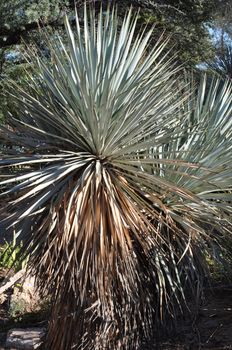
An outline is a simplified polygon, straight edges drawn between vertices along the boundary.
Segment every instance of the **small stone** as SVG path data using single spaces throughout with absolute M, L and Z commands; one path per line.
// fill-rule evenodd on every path
M 36 349 L 41 345 L 42 339 L 45 333 L 45 329 L 43 328 L 30 328 L 26 329 L 13 329 L 9 331 L 8 331 L 7 335 L 6 344 L 6 348 L 13 348 L 25 350 L 32 350 Z

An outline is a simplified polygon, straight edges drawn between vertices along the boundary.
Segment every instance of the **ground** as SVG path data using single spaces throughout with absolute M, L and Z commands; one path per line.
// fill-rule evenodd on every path
M 177 330 L 170 336 L 164 339 L 158 344 L 152 343 L 147 346 L 143 346 L 141 350 L 206 350 L 226 350 L 232 349 L 232 285 L 226 285 L 222 283 L 215 285 L 210 290 L 209 288 L 205 290 L 205 297 L 197 312 L 195 308 L 186 319 L 179 322 Z M 6 300 L 0 307 L 0 350 L 3 348 L 7 330 L 12 328 L 33 327 L 44 325 L 47 321 L 43 318 L 46 314 L 33 314 L 13 320 L 9 318 L 8 311 L 8 301 Z
M 210 290 L 205 290 L 205 299 L 199 309 L 199 312 L 191 320 L 191 317 L 180 323 L 180 327 L 172 337 L 158 346 L 150 349 L 175 350 L 196 350 L 200 349 L 215 350 L 232 350 L 232 286 L 219 284 L 220 285 L 215 286 Z

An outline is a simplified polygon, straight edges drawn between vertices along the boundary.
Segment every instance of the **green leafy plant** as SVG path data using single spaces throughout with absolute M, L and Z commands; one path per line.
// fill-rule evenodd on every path
M 14 233 L 12 242 L 9 242 L 5 241 L 5 242 L 0 248 L 0 268 L 13 269 L 17 272 L 26 267 L 28 257 L 22 259 L 22 254 L 19 252 L 23 249 L 23 245 L 21 241 L 18 245 L 16 242 L 15 234 Z
M 16 302 L 11 302 L 9 310 L 9 314 L 10 318 L 15 319 L 21 317 L 24 313 L 25 315 L 25 310 L 27 306 L 27 304 L 23 299 L 22 301 L 21 299 Z
M 222 86 L 215 79 L 208 88 L 204 77 L 199 88 L 180 81 L 181 70 L 161 53 L 167 43 L 160 41 L 149 53 L 146 49 L 153 30 L 135 35 L 137 16 L 127 13 L 119 30 L 116 9 L 100 12 L 97 21 L 94 12 L 85 10 L 83 29 L 76 13 L 76 29 L 72 30 L 66 17 L 65 21 L 68 43 L 64 44 L 62 39 L 50 42 L 51 61 L 49 65 L 39 54 L 28 53 L 36 68 L 35 75 L 31 74 L 27 90 L 11 84 L 11 96 L 18 106 L 17 113 L 8 115 L 8 127 L 1 127 L 1 138 L 13 144 L 9 152 L 6 148 L 0 162 L 5 178 L 1 182 L 4 198 L 11 198 L 6 207 L 11 214 L 6 220 L 8 226 L 17 224 L 17 238 L 23 241 L 24 253 L 30 254 L 29 267 L 36 274 L 40 290 L 52 296 L 52 313 L 45 347 L 50 350 L 91 349 L 138 349 L 143 337 L 150 338 L 155 326 L 184 307 L 186 292 L 196 294 L 207 271 L 205 267 L 206 253 L 213 246 L 226 247 L 230 240 L 231 220 L 231 114 L 232 102 L 231 85 L 227 82 Z

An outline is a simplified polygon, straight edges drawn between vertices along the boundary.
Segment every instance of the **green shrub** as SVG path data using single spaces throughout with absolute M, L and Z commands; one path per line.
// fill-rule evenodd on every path
M 16 244 L 15 236 L 12 242 L 6 242 L 1 246 L 0 247 L 0 268 L 6 269 L 10 269 L 12 268 L 17 272 L 26 267 L 27 262 L 28 258 L 26 258 L 22 259 L 21 249 L 22 250 L 23 249 L 23 245 L 21 241 L 19 244 Z

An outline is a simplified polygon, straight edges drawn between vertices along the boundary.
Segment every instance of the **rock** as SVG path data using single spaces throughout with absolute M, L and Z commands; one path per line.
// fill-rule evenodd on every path
M 41 345 L 42 339 L 45 333 L 45 329 L 43 328 L 30 328 L 26 329 L 13 329 L 9 331 L 8 331 L 7 335 L 6 344 L 6 348 L 13 348 L 25 350 L 32 350 L 37 349 Z

